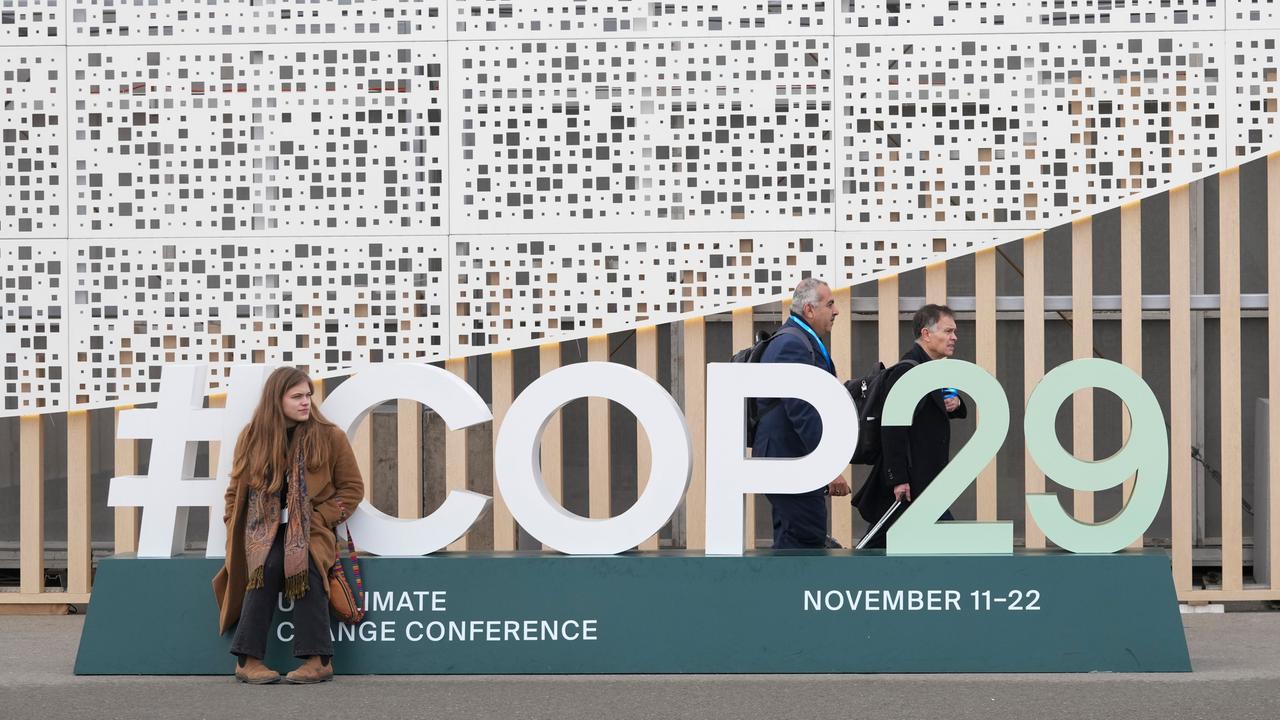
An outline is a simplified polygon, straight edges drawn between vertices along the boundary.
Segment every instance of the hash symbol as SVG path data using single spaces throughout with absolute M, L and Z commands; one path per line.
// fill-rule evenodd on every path
M 223 409 L 201 408 L 207 375 L 207 365 L 165 365 L 162 371 L 159 397 L 156 409 L 131 409 L 121 413 L 117 438 L 152 439 L 147 476 L 112 477 L 108 495 L 108 507 L 130 506 L 143 508 L 137 557 L 166 558 L 182 552 L 185 543 L 189 507 L 211 507 L 211 526 L 219 525 L 222 496 L 226 484 L 215 479 L 193 477 L 197 442 L 223 439 Z

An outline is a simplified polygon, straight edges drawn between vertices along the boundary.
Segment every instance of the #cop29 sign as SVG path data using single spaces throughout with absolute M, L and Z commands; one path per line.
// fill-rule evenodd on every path
M 632 549 L 664 526 L 687 492 L 692 454 L 687 424 L 677 404 L 655 380 L 625 365 L 589 362 L 562 367 L 537 379 L 515 400 L 499 429 L 493 456 L 497 486 L 517 522 L 544 545 L 570 555 L 609 555 Z M 1145 531 L 1158 511 L 1168 476 L 1167 426 L 1157 401 L 1140 377 L 1123 365 L 1100 359 L 1080 359 L 1051 370 L 1031 394 L 1024 417 L 1027 450 L 1046 475 L 1070 490 L 1104 491 L 1137 474 L 1131 498 L 1116 517 L 1098 524 L 1077 522 L 1064 511 L 1053 493 L 1027 496 L 1031 516 L 1054 544 L 1073 552 L 1108 553 L 1125 548 Z M 845 468 L 857 440 L 858 424 L 854 402 L 831 374 L 806 365 L 712 363 L 707 366 L 706 485 L 706 554 L 742 555 L 744 496 L 755 493 L 800 493 L 820 488 Z M 269 367 L 235 367 L 225 410 L 199 407 L 205 369 L 197 366 L 167 366 L 158 409 L 125 411 L 119 436 L 153 439 L 150 476 L 114 478 L 108 505 L 144 506 L 139 557 L 170 557 L 185 537 L 185 507 L 205 506 L 220 510 L 235 439 L 251 414 Z M 1007 554 L 1013 552 L 1013 523 L 937 521 L 995 455 L 1007 436 L 1010 414 L 1006 395 L 994 377 L 973 363 L 941 359 L 912 368 L 889 392 L 881 424 L 910 425 L 918 399 L 938 387 L 955 387 L 972 397 L 981 417 L 973 437 L 888 532 L 887 554 Z M 590 519 L 566 511 L 551 495 L 542 478 L 538 448 L 545 426 L 563 404 L 584 396 L 609 398 L 632 412 L 650 440 L 653 462 L 647 485 L 633 506 L 617 517 Z M 452 431 L 493 420 L 489 408 L 466 381 L 431 365 L 393 364 L 368 367 L 342 384 L 323 403 L 324 414 L 351 434 L 372 408 L 388 400 L 412 399 L 436 410 Z M 490 497 L 455 489 L 436 512 L 415 521 L 390 517 L 365 500 L 348 522 L 362 549 L 376 555 L 413 556 L 434 553 L 461 537 L 482 516 Z M 1053 418 L 1071 393 L 1093 386 L 1116 394 L 1130 411 L 1132 432 L 1123 449 L 1104 461 L 1075 459 L 1057 440 Z M 745 453 L 745 401 L 751 397 L 795 397 L 813 405 L 827 430 L 813 453 L 801 458 L 752 458 Z M 221 440 L 220 478 L 191 480 L 195 440 Z M 224 548 L 224 527 L 211 522 L 207 556 L 218 557 Z
M 480 518 L 491 498 L 470 491 L 452 490 L 438 510 L 421 519 L 393 519 L 364 501 L 347 523 L 361 549 L 375 556 L 361 561 L 368 615 L 358 626 L 332 625 L 338 673 L 753 673 L 776 672 L 1184 671 L 1190 666 L 1166 554 L 1158 551 L 1120 551 L 1143 533 L 1157 513 L 1167 481 L 1168 437 L 1160 406 L 1142 380 L 1122 364 L 1083 358 L 1049 372 L 1029 397 L 1024 418 L 1028 451 L 1047 476 L 1068 489 L 1099 491 L 1137 475 L 1129 500 L 1114 518 L 1092 525 L 1066 515 L 1053 494 L 1028 495 L 1029 512 L 1048 538 L 1065 550 L 1013 554 L 1013 523 L 937 521 L 1005 442 L 1010 416 L 1006 395 L 993 376 L 967 361 L 941 360 L 916 366 L 898 381 L 887 398 L 882 424 L 909 425 L 919 399 L 937 387 L 955 387 L 969 395 L 980 414 L 975 434 L 889 531 L 887 551 L 759 551 L 743 554 L 744 496 L 753 493 L 799 493 L 819 488 L 846 468 L 859 431 L 855 407 L 846 389 L 827 372 L 799 364 L 708 364 L 706 373 L 706 553 L 627 553 L 664 526 L 688 491 L 693 453 L 684 415 L 659 383 L 634 369 L 613 363 L 578 363 L 545 374 L 519 395 L 499 427 L 493 456 L 496 484 L 515 519 L 533 537 L 561 553 L 435 553 L 463 535 Z M 75 669 L 82 674 L 225 674 L 229 637 L 218 637 L 209 580 L 221 564 L 226 528 L 211 521 L 206 557 L 171 557 L 182 551 L 189 507 L 222 509 L 235 440 L 254 410 L 270 367 L 234 367 L 225 408 L 203 408 L 204 366 L 166 366 L 157 408 L 123 412 L 118 435 L 153 440 L 148 476 L 113 478 L 107 504 L 144 507 L 139 553 L 101 560 Z M 633 412 L 652 444 L 652 473 L 632 508 L 613 518 L 585 518 L 567 511 L 552 497 L 542 478 L 538 446 L 547 423 L 562 405 L 583 396 L 609 398 Z M 489 409 L 467 382 L 432 365 L 373 365 L 343 382 L 323 403 L 324 414 L 350 434 L 374 406 L 406 398 L 433 408 L 453 431 L 493 419 Z M 1080 461 L 1059 445 L 1054 430 L 1055 414 L 1074 390 L 1103 387 L 1123 400 L 1133 423 L 1123 449 L 1103 461 Z M 802 458 L 752 458 L 745 451 L 745 402 L 752 397 L 795 397 L 815 407 L 826 430 L 816 450 Z M 281 669 L 292 662 L 290 606 L 281 601 L 267 660 Z M 221 440 L 218 478 L 193 478 L 195 441 Z

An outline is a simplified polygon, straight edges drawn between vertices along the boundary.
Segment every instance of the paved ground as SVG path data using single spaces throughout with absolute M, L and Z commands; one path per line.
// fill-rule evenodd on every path
M 81 718 L 251 718 L 277 716 L 371 720 L 389 718 L 533 718 L 625 720 L 631 718 L 866 718 L 888 720 L 895 718 L 1081 720 L 1095 718 L 1249 720 L 1280 719 L 1280 612 L 1184 616 L 1195 673 L 1154 675 L 1106 674 L 1070 675 L 700 676 L 344 677 L 323 686 L 243 687 L 230 678 L 76 677 L 71 672 L 83 619 L 79 617 L 0 617 L 0 716 L 3 720 Z

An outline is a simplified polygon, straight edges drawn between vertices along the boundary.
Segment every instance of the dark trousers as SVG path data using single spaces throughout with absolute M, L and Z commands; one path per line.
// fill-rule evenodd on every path
M 264 658 L 274 610 L 283 587 L 284 575 L 283 541 L 286 528 L 280 527 L 264 565 L 264 586 L 246 592 L 240 616 L 231 647 L 231 654 L 249 656 L 260 659 Z M 325 589 L 326 577 L 316 568 L 314 560 L 308 557 L 309 580 L 307 594 L 293 602 L 293 648 L 295 657 L 332 656 L 333 651 L 329 620 L 329 604 Z
M 876 534 L 864 547 L 864 549 L 886 549 L 887 533 L 889 529 L 901 516 L 905 509 L 897 511 L 894 517 L 884 524 Z M 938 519 L 941 521 L 951 521 L 955 519 L 949 509 Z
M 783 549 L 826 548 L 828 512 L 825 488 L 815 491 L 799 494 L 765 494 L 771 505 L 773 528 L 773 549 Z

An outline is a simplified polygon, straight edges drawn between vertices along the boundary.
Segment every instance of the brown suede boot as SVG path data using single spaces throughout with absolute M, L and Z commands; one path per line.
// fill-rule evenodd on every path
M 277 683 L 280 679 L 279 673 L 269 668 L 259 659 L 247 656 L 240 656 L 238 660 L 235 675 L 236 679 L 240 682 L 257 685 Z
M 333 669 L 330 658 L 326 656 L 312 656 L 302 665 L 285 676 L 286 681 L 293 684 L 313 684 L 333 680 Z

